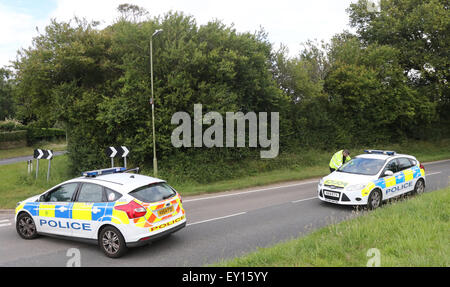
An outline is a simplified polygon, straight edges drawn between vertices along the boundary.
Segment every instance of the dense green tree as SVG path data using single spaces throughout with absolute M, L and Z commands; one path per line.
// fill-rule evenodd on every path
M 356 28 L 357 36 L 366 46 L 372 44 L 386 45 L 395 48 L 398 52 L 398 61 L 409 81 L 409 85 L 421 95 L 425 95 L 435 104 L 441 120 L 446 119 L 445 125 L 450 125 L 450 92 L 449 88 L 450 72 L 449 52 L 450 42 L 450 23 L 449 0 L 380 0 L 380 12 L 373 12 L 367 9 L 367 0 L 361 0 L 356 3 L 350 5 L 349 12 L 351 25 Z M 438 120 L 435 124 L 439 124 Z
M 5 118 L 9 117 L 9 118 L 14 116 L 14 101 L 12 93 L 12 85 L 11 81 L 12 72 L 4 68 L 0 68 L 0 121 L 5 119 Z

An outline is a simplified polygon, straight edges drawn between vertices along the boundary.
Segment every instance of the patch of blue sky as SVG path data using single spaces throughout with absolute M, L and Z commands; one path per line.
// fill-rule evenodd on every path
M 0 0 L 0 5 L 14 12 L 29 15 L 36 19 L 43 19 L 49 16 L 52 11 L 56 9 L 57 5 L 56 0 Z

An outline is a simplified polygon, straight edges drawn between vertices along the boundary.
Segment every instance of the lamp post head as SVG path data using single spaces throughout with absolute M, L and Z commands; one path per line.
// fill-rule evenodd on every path
M 158 34 L 164 30 L 161 29 L 159 29 L 155 31 L 152 35 L 152 37 L 157 35 Z

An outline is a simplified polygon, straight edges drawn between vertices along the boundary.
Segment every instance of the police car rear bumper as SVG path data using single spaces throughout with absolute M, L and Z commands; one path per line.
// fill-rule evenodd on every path
M 172 228 L 154 235 L 142 238 L 139 240 L 135 242 L 128 242 L 126 243 L 127 247 L 137 247 L 145 245 L 151 242 L 162 238 L 170 234 L 178 231 L 186 226 L 186 221 L 184 221 L 184 222 Z

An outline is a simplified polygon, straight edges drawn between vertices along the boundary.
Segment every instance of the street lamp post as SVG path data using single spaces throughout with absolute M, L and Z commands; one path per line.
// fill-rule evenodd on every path
M 153 162 L 154 176 L 157 177 L 157 163 L 156 153 L 155 132 L 155 124 L 154 107 L 154 103 L 153 74 L 153 70 L 152 49 L 152 38 L 158 34 L 163 31 L 160 29 L 155 31 L 152 35 L 150 39 L 150 58 L 151 78 L 151 95 L 152 115 L 152 121 L 153 141 Z

